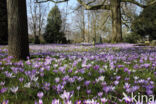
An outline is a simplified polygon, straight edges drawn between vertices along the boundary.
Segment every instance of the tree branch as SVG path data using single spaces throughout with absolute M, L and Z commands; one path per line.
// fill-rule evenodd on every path
M 101 3 L 103 4 L 95 5 L 91 5 L 93 6 L 89 5 L 90 3 L 89 4 L 84 2 L 81 0 L 77 0 L 81 5 L 85 7 L 86 10 L 94 10 L 101 9 L 110 10 L 110 5 L 104 5 L 104 2 L 107 0 L 103 0 L 105 1 Z
M 101 30 L 103 25 L 104 26 L 107 21 L 110 17 L 110 15 L 108 15 L 105 20 L 106 21 L 103 21 L 102 25 L 99 25 L 99 27 Z
M 127 22 L 122 21 L 123 26 L 124 24 L 129 30 L 130 28 L 130 27 L 127 23 Z
M 35 3 L 42 3 L 50 1 L 51 2 L 56 3 L 60 3 L 70 1 L 68 0 L 61 0 L 57 1 L 53 0 L 42 0 L 44 1 L 35 0 Z
M 146 5 L 140 3 L 135 0 L 121 0 L 121 2 L 128 2 L 136 5 L 140 7 L 145 8 L 152 5 L 156 4 L 156 0 L 155 0 L 152 2 Z
M 97 0 L 94 0 L 89 2 L 85 5 L 88 5 L 93 3 Z M 77 10 L 81 8 L 82 6 L 83 5 L 79 5 L 75 10 Z

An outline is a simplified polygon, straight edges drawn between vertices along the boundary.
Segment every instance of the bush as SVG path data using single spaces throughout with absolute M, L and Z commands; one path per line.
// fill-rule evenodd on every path
M 127 34 L 127 35 L 124 39 L 123 38 L 124 42 L 131 43 L 137 43 L 141 38 L 141 36 L 137 34 L 133 33 L 129 33 L 131 34 Z
M 153 40 L 150 45 L 152 46 L 156 46 L 156 40 Z
M 39 36 L 35 36 L 34 41 L 33 43 L 36 44 L 40 44 L 40 41 Z
M 144 9 L 143 10 L 140 15 L 136 17 L 134 21 L 132 23 L 131 27 L 131 31 L 136 33 L 137 34 L 138 34 L 143 37 L 146 37 L 148 35 L 151 42 L 151 40 L 155 40 L 156 38 L 156 14 L 155 9 L 156 11 L 156 5 L 152 5 L 154 6 L 150 6 Z
M 40 44 L 46 44 L 46 40 L 45 42 L 44 38 L 42 34 L 39 38 L 40 40 Z

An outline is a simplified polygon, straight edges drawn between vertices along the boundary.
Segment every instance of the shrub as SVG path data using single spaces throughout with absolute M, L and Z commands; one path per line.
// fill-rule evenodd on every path
M 34 39 L 34 44 L 40 44 L 40 41 L 39 36 L 36 36 Z
M 137 43 L 141 38 L 141 36 L 137 34 L 133 33 L 129 33 L 131 34 L 127 34 L 126 38 L 125 36 L 123 40 L 125 41 L 123 42 L 132 43 Z
M 156 40 L 153 40 L 150 45 L 152 46 L 156 46 Z

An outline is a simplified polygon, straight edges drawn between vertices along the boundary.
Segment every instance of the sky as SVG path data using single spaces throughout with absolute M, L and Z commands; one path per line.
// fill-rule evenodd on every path
M 74 9 L 76 6 L 78 2 L 76 1 L 78 0 L 69 0 L 68 2 L 60 3 L 56 4 L 58 5 L 60 10 L 65 13 L 67 14 L 67 22 L 70 23 L 72 22 L 72 20 L 74 13 L 73 14 Z M 50 2 L 45 3 L 48 5 L 49 5 L 49 11 L 52 10 L 50 9 L 54 7 L 55 3 L 48 1 Z
M 68 17 L 67 16 L 68 22 L 73 22 L 71 21 L 72 19 L 70 18 L 73 18 L 74 13 L 73 15 L 73 10 L 76 6 L 78 2 L 76 1 L 78 0 L 69 0 L 67 4 L 67 2 L 57 4 L 59 7 L 61 11 L 64 11 L 62 12 L 69 14 L 67 15 Z M 54 3 L 49 1 L 47 4 L 49 4 L 49 12 L 51 9 L 55 4 Z M 139 14 L 142 9 L 138 7 L 137 8 L 137 13 Z
M 78 4 L 77 0 L 69 0 L 68 2 L 60 3 L 56 4 L 58 5 L 60 10 L 65 13 L 67 14 L 67 23 L 69 24 L 73 24 L 74 23 L 73 20 L 75 17 L 75 16 L 74 12 L 73 12 L 76 7 L 77 3 Z M 54 3 L 49 1 L 50 2 L 43 3 L 48 6 L 48 10 L 45 12 L 49 13 L 49 11 L 53 8 L 55 4 Z M 141 10 L 138 6 L 137 10 L 138 14 L 139 14 Z M 72 25 L 69 26 L 74 27 Z M 28 14 L 29 16 L 29 11 Z M 47 19 L 47 14 L 46 17 Z

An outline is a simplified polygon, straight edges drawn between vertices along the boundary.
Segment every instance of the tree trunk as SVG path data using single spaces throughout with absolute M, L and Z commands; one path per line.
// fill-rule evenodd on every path
M 87 40 L 88 44 L 90 42 L 89 38 L 90 40 L 89 36 L 90 38 L 90 15 L 88 10 L 88 27 Z
M 8 28 L 7 15 L 7 9 L 6 0 L 0 0 L 0 44 L 7 44 L 8 36 Z
M 83 27 L 82 32 L 83 42 L 85 42 L 85 16 L 83 8 L 82 10 L 82 25 Z
M 97 43 L 97 39 L 96 26 L 96 21 L 97 23 L 96 18 L 97 20 L 96 15 L 95 13 L 94 24 L 93 22 L 94 28 L 93 29 L 94 33 L 93 31 L 94 35 L 94 43 Z
M 8 37 L 8 55 L 11 56 L 12 56 L 17 59 L 26 59 L 28 55 L 29 57 L 29 52 L 28 35 L 27 19 L 26 4 L 26 0 L 7 0 L 8 17 L 8 32 L 9 36 Z
M 121 17 L 121 10 L 120 6 L 121 0 L 111 0 L 111 6 L 112 20 L 112 42 L 115 43 L 122 42 L 122 32 Z

